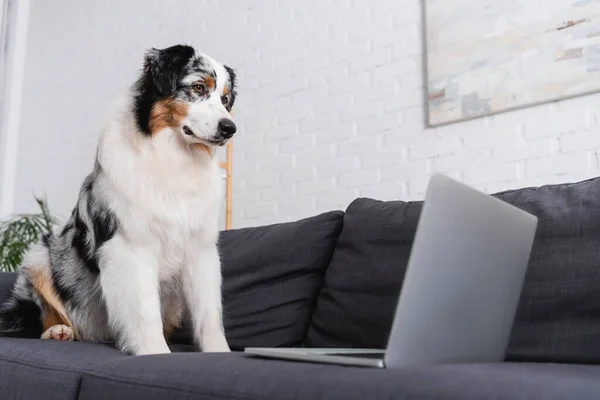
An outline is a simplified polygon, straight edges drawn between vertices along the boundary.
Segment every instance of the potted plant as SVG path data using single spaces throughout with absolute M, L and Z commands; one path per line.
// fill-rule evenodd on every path
M 40 210 L 38 213 L 22 214 L 18 214 L 0 222 L 0 271 L 16 271 L 21 265 L 24 255 L 31 245 L 35 243 L 41 238 L 43 234 L 52 233 L 52 227 L 56 221 L 51 215 L 46 200 L 36 197 L 35 199 Z

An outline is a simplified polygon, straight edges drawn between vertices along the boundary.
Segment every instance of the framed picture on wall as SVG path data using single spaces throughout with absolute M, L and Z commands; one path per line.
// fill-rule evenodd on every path
M 592 93 L 600 90 L 600 2 L 588 0 L 554 0 L 550 1 L 528 0 L 511 1 L 501 0 L 425 0 L 428 97 L 429 124 L 433 126 L 489 115 L 520 108 Z

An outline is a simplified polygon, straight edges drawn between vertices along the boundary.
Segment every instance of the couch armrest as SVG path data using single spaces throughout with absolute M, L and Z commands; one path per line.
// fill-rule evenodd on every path
M 4 302 L 8 297 L 16 281 L 17 273 L 13 272 L 0 272 L 0 304 Z

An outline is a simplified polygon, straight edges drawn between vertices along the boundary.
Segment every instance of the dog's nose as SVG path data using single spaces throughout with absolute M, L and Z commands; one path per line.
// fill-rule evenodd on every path
M 235 134 L 237 129 L 235 124 L 232 120 L 228 119 L 221 119 L 218 124 L 218 129 L 220 133 L 224 138 L 229 139 Z

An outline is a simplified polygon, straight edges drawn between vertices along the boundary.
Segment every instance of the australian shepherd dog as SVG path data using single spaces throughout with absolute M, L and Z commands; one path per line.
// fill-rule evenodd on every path
M 229 352 L 223 329 L 220 258 L 217 246 L 219 217 L 222 205 L 223 191 L 221 172 L 215 154 L 216 147 L 225 145 L 237 130 L 230 114 L 236 95 L 236 77 L 233 69 L 186 45 L 177 45 L 163 49 L 151 49 L 147 51 L 139 78 L 132 86 L 127 96 L 117 104 L 99 140 L 93 170 L 83 181 L 76 204 L 68 220 L 29 249 L 20 268 L 14 289 L 0 310 L 0 336 L 105 342 L 113 342 L 123 353 L 135 355 L 169 353 L 168 337 L 189 315 L 196 343 L 204 352 Z

